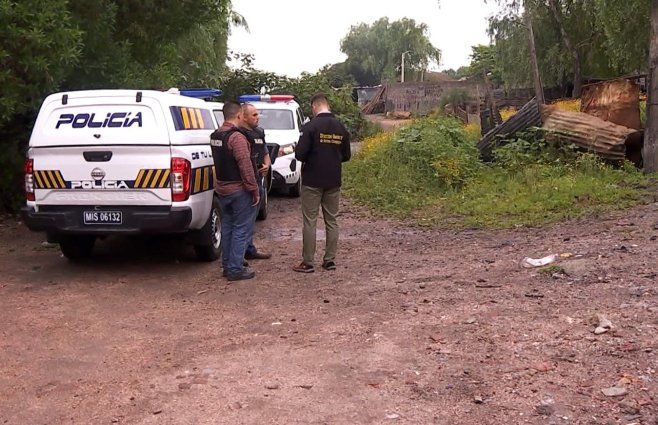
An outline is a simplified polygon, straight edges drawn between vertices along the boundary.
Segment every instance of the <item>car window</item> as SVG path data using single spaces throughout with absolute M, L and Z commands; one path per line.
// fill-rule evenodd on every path
M 277 109 L 259 109 L 260 117 L 259 126 L 264 129 L 275 130 L 292 130 L 295 128 L 294 123 L 293 112 L 289 110 Z
M 296 116 L 298 129 L 302 130 L 301 129 L 303 125 L 303 119 L 300 111 L 299 108 L 296 112 Z
M 220 126 L 221 127 L 224 121 L 223 111 L 221 110 L 213 110 L 214 115 L 216 119 L 218 126 Z

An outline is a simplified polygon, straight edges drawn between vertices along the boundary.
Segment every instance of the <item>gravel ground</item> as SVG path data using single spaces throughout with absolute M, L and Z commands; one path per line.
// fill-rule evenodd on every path
M 58 248 L 43 243 L 44 237 L 7 218 L 0 223 L 0 424 L 112 424 L 292 424 L 412 424 L 658 424 L 658 301 L 656 252 L 658 247 L 658 204 L 648 205 L 611 216 L 535 229 L 504 231 L 452 231 L 424 229 L 372 217 L 369 212 L 344 201 L 338 271 L 296 275 L 290 269 L 301 257 L 301 224 L 298 199 L 273 198 L 269 219 L 258 224 L 257 245 L 273 254 L 272 260 L 253 262 L 257 279 L 230 284 L 221 278 L 218 264 L 196 263 L 191 249 L 180 245 L 174 238 L 108 239 L 98 244 L 93 260 L 75 265 L 62 258 Z M 522 268 L 520 262 L 526 256 L 536 258 L 551 254 L 566 254 L 548 270 Z

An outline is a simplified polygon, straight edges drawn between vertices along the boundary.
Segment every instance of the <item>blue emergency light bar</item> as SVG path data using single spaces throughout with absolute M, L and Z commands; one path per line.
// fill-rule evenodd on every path
M 222 93 L 222 91 L 218 89 L 200 88 L 196 88 L 192 89 L 184 89 L 180 90 L 180 95 L 196 98 L 203 99 L 209 99 L 220 96 Z
M 243 95 L 239 97 L 239 102 L 245 103 L 246 102 L 253 102 L 260 101 L 267 102 L 286 101 L 290 101 L 294 100 L 294 95 Z

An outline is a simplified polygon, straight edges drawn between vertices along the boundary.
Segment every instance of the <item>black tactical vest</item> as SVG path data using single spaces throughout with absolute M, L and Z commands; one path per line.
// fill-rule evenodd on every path
M 253 141 L 246 133 L 237 128 L 233 128 L 223 131 L 217 130 L 211 134 L 211 148 L 218 181 L 227 182 L 240 182 L 242 179 L 237 162 L 228 148 L 228 142 L 230 137 L 236 132 L 243 134 L 249 142 L 250 154 L 251 161 L 255 176 L 257 177 L 257 169 L 253 151 Z

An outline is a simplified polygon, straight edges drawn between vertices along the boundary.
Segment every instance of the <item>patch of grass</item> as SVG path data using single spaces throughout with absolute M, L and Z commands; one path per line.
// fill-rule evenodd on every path
M 558 265 L 553 264 L 546 267 L 540 268 L 539 273 L 550 276 L 557 273 L 557 274 L 561 274 L 565 273 L 565 272 L 564 268 Z
M 557 109 L 565 111 L 574 112 L 580 112 L 581 104 L 581 100 L 579 97 L 574 99 L 563 99 L 553 102 L 553 104 Z
M 529 134 L 509 143 L 497 156 L 499 161 L 491 165 L 479 162 L 474 142 L 456 121 L 445 117 L 416 121 L 410 126 L 393 133 L 381 134 L 365 140 L 362 151 L 345 167 L 345 190 L 348 195 L 385 213 L 404 218 L 413 218 L 421 224 L 440 226 L 480 228 L 506 228 L 520 226 L 536 226 L 557 221 L 599 214 L 609 210 L 628 207 L 640 203 L 648 178 L 629 165 L 619 168 L 606 165 L 593 155 L 579 153 L 567 146 L 552 144 L 537 138 L 537 134 Z

